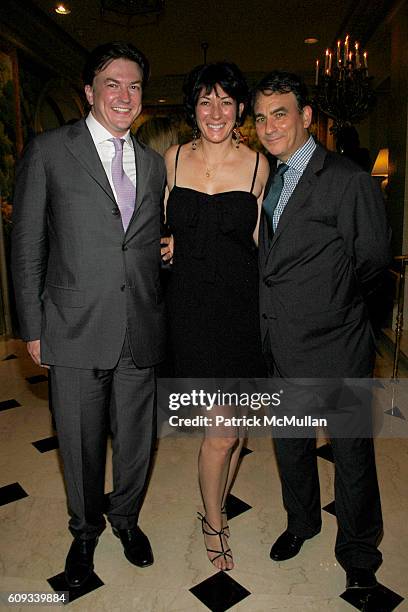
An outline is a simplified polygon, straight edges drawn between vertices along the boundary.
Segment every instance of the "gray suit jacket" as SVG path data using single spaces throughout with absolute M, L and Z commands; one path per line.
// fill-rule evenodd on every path
M 365 302 L 366 296 L 390 261 L 389 233 L 384 204 L 379 188 L 370 176 L 349 160 L 318 145 L 297 186 L 283 212 L 271 243 L 268 238 L 268 228 L 262 213 L 259 242 L 261 330 L 265 349 L 272 354 L 277 374 L 290 378 L 317 377 L 362 377 L 370 375 L 374 358 L 374 342 Z
M 41 338 L 41 357 L 43 363 L 80 368 L 113 368 L 118 361 L 127 329 L 134 360 L 138 366 L 147 367 L 158 363 L 164 355 L 164 307 L 160 284 L 160 213 L 165 181 L 164 163 L 160 156 L 134 139 L 137 180 L 135 212 L 125 234 L 113 193 L 85 121 L 44 133 L 30 143 L 18 167 L 15 194 L 12 251 L 12 267 L 21 335 L 25 341 Z

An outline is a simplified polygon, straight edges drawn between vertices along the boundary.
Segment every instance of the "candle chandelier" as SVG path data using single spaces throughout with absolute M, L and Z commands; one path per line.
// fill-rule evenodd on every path
M 344 42 L 338 40 L 336 52 L 326 49 L 324 60 L 324 65 L 320 66 L 320 61 L 316 59 L 315 78 L 315 105 L 325 114 L 334 120 L 331 130 L 336 134 L 344 128 L 359 122 L 368 114 L 372 107 L 375 99 L 371 84 L 372 79 L 368 73 L 368 57 L 366 51 L 362 52 L 357 40 L 353 48 L 348 34 Z

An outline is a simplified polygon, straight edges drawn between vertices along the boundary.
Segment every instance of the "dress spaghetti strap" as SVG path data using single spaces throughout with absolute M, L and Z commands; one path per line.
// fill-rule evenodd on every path
M 176 186 L 176 180 L 177 168 L 179 156 L 179 153 L 182 145 L 179 145 L 176 153 L 175 162 L 175 169 L 174 182 L 174 186 Z
M 256 162 L 253 177 L 250 192 L 252 194 L 255 183 L 257 173 L 259 162 L 259 152 L 257 152 L 256 155 Z

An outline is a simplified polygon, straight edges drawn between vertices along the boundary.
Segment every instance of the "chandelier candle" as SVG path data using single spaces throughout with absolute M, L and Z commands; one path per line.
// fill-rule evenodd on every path
M 350 126 L 362 120 L 369 112 L 374 101 L 374 96 L 368 74 L 368 65 L 367 52 L 361 50 L 358 40 L 353 44 L 348 34 L 343 43 L 339 40 L 337 41 L 336 58 L 333 63 L 333 52 L 328 47 L 325 51 L 324 66 L 317 58 L 315 68 L 315 103 L 322 112 L 333 119 L 333 125 L 332 132 L 336 132 L 346 126 Z

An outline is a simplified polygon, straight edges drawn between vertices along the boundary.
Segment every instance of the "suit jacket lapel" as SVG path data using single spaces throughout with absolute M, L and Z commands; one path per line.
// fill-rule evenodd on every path
M 144 146 L 139 143 L 135 137 L 131 134 L 135 154 L 136 172 L 136 193 L 135 208 L 127 229 L 126 234 L 127 240 L 132 234 L 132 229 L 134 229 L 134 223 L 140 211 L 140 208 L 148 185 L 150 181 L 150 176 L 152 161 L 151 156 L 146 154 Z
M 266 216 L 264 211 L 262 207 L 259 229 L 259 241 L 258 239 L 259 247 L 259 255 L 262 266 L 266 260 L 268 255 L 270 251 L 269 238 L 269 232 L 266 220 Z
M 91 135 L 84 120 L 82 120 L 70 127 L 65 144 L 75 158 L 84 168 L 89 174 L 100 186 L 113 203 L 116 204 L 115 198 L 105 171 L 95 146 Z M 136 170 L 136 193 L 135 208 L 126 233 L 127 236 L 141 205 L 148 184 L 152 161 L 150 156 L 146 154 L 143 146 L 139 144 L 136 138 L 131 134 L 132 141 L 134 146 Z
M 71 126 L 66 139 L 65 144 L 75 158 L 85 169 L 89 174 L 100 186 L 111 200 L 116 203 L 115 198 L 108 179 L 90 133 L 84 120 L 82 120 Z
M 277 167 L 276 165 L 273 169 L 272 167 L 266 183 L 264 191 L 264 199 L 265 199 L 268 193 L 274 179 L 276 172 Z
M 310 194 L 314 189 L 318 180 L 316 175 L 323 167 L 326 155 L 326 150 L 318 144 L 305 170 L 283 211 L 269 248 L 268 253 L 272 250 L 274 246 L 290 222 L 293 216 L 305 205 Z
M 269 231 L 267 223 L 266 218 L 265 212 L 262 205 L 260 222 L 259 231 L 259 253 L 261 258 L 261 262 L 264 262 L 266 259 L 270 250 Z M 271 171 L 268 178 L 264 191 L 264 200 L 265 200 L 274 179 L 276 171 L 276 166 L 275 168 L 271 167 Z
M 147 154 L 145 148 L 137 140 L 133 135 L 131 135 L 134 147 L 136 167 L 136 191 L 135 214 L 140 207 L 149 182 L 152 161 L 151 156 Z

